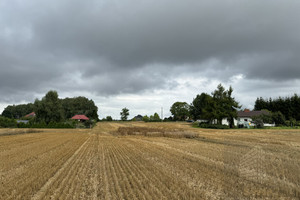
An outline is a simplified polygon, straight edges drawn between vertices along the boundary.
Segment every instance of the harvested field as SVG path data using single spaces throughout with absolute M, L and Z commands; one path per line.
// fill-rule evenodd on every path
M 94 129 L 42 130 L 38 133 L 17 134 L 0 136 L 0 199 L 166 199 L 300 199 L 300 131 L 290 130 L 210 130 L 191 128 L 187 123 L 107 123 L 98 123 Z M 0 133 L 10 131 L 2 129 Z
M 0 136 L 13 135 L 25 134 L 30 133 L 38 133 L 42 132 L 42 130 L 34 129 L 10 129 L 6 128 L 8 129 L 0 129 Z

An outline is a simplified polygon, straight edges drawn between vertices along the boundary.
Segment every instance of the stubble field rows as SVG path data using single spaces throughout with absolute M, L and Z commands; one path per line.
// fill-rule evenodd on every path
M 230 130 L 218 131 L 192 128 L 186 124 L 174 123 L 99 123 L 94 129 L 84 130 L 43 130 L 39 133 L 31 133 L 0 136 L 0 199 L 298 199 L 300 194 L 300 135 L 298 131 L 276 130 Z M 0 133 L 8 130 L 2 129 Z

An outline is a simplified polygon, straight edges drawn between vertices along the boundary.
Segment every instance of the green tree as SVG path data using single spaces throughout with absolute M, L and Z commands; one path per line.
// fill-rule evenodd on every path
M 215 108 L 215 104 L 212 97 L 209 95 L 205 93 L 201 93 L 201 95 L 197 95 L 194 99 L 190 107 L 190 113 L 193 119 L 195 120 L 199 119 L 203 119 L 207 120 L 211 122 L 216 117 Z
M 254 110 L 259 111 L 263 109 L 267 109 L 268 105 L 267 107 L 267 101 L 266 101 L 261 97 L 259 98 L 257 98 L 255 102 Z
M 232 127 L 234 126 L 234 120 L 237 116 L 237 110 L 241 107 L 239 104 L 232 95 L 233 91 L 232 87 L 230 87 L 227 91 L 220 83 L 217 88 L 212 94 L 212 96 L 209 95 L 205 93 L 200 94 L 202 95 L 197 95 L 193 102 L 192 101 L 190 112 L 194 120 L 200 119 L 204 119 L 209 121 L 210 123 L 215 119 L 217 119 L 218 124 L 221 124 L 222 120 L 222 119 L 227 118 L 231 128 Z
M 292 110 L 292 114 L 293 118 L 297 119 L 295 120 L 300 120 L 300 97 L 296 94 L 295 93 L 293 97 L 291 97 L 291 105 L 293 109 Z
M 159 113 L 154 113 L 154 115 L 151 115 L 149 119 L 150 122 L 160 122 L 161 120 L 158 114 Z
M 143 116 L 142 120 L 145 122 L 149 122 L 150 119 L 149 118 L 146 114 L 145 116 Z
M 58 97 L 58 95 L 56 91 L 50 91 L 41 99 L 43 100 L 36 100 L 34 104 L 35 106 L 36 120 L 39 122 L 44 122 L 47 124 L 49 124 L 51 122 L 61 122 L 64 118 L 64 116 L 62 104 L 61 100 Z
M 106 119 L 106 121 L 113 121 L 112 117 L 111 116 L 107 116 Z
M 233 88 L 230 86 L 226 93 L 226 98 L 225 105 L 224 105 L 226 109 L 227 113 L 227 117 L 229 124 L 229 125 L 231 128 L 234 127 L 234 119 L 238 118 L 237 117 L 237 110 L 241 108 L 241 106 L 239 104 L 232 95 L 233 91 Z
M 90 118 L 93 119 L 98 120 L 98 113 L 97 115 L 98 109 L 93 100 L 89 100 L 88 98 L 79 96 L 81 97 L 67 98 L 63 99 L 62 101 L 62 105 L 64 110 L 65 118 L 68 119 L 72 117 L 77 114 L 80 114 L 85 115 Z
M 121 117 L 122 122 L 123 121 L 126 121 L 128 119 L 129 113 L 129 108 L 128 110 L 125 106 L 125 109 L 124 107 L 120 113 Z
M 153 121 L 157 122 L 161 121 L 160 117 L 159 117 L 158 113 L 154 113 L 153 117 Z
M 31 103 L 27 103 L 29 104 L 12 105 L 7 106 L 3 111 L 2 114 L 2 116 L 14 119 L 18 119 L 23 117 L 28 114 L 34 111 L 34 105 Z
M 269 114 L 260 114 L 262 115 L 252 117 L 253 121 L 261 120 L 263 123 L 269 123 L 269 124 L 273 123 L 273 117 L 271 113 L 269 111 Z
M 219 84 L 216 90 L 212 93 L 214 102 L 215 102 L 216 108 L 215 108 L 217 123 L 220 124 L 221 124 L 222 120 L 223 119 L 227 117 L 227 110 L 226 110 L 228 106 L 226 104 L 226 92 L 224 87 L 220 84 Z
M 272 118 L 273 122 L 277 125 L 275 126 L 286 125 L 286 121 L 284 115 L 279 111 L 277 112 L 273 112 L 272 114 Z
M 295 95 L 291 97 L 283 97 L 273 98 L 275 99 L 270 98 L 267 100 L 262 99 L 262 97 L 258 98 L 257 99 L 255 102 L 255 110 L 260 110 L 265 109 L 269 110 L 273 112 L 280 112 L 284 115 L 285 119 L 291 120 L 292 119 L 300 120 L 300 111 L 299 113 L 300 105 L 300 99 L 298 95 L 297 94 L 293 94 Z
M 237 101 L 232 96 L 233 89 L 230 85 L 230 87 L 227 91 L 221 84 L 219 84 L 216 90 L 212 93 L 214 102 L 215 102 L 215 111 L 216 115 L 217 123 L 220 124 L 222 123 L 222 119 L 227 118 L 228 121 L 230 125 L 230 127 L 233 127 L 234 123 L 234 118 L 238 117 L 237 116 L 237 109 L 239 109 L 241 107 Z
M 17 127 L 17 124 L 15 119 L 8 118 L 3 116 L 0 116 L 0 128 L 12 128 Z
M 189 115 L 190 106 L 185 102 L 176 102 L 171 106 L 170 111 L 174 117 L 175 120 L 184 121 Z

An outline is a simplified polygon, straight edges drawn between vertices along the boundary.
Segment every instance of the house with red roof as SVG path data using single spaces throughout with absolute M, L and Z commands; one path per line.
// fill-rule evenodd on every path
M 30 113 L 26 115 L 25 114 L 25 118 L 29 118 L 34 117 L 36 116 L 35 112 L 32 112 Z
M 71 118 L 72 119 L 77 120 L 81 122 L 83 122 L 89 120 L 89 118 L 84 115 L 76 115 Z

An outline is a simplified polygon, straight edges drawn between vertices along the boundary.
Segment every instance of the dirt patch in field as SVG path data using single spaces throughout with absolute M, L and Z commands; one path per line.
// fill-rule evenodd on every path
M 21 130 L 15 129 L 6 129 L 8 130 L 4 130 L 0 132 L 0 136 L 16 135 L 23 134 L 34 133 L 38 133 L 43 132 L 43 131 L 35 129 L 19 129 Z
M 187 138 L 191 139 L 194 138 L 198 138 L 198 134 L 191 132 L 186 131 L 183 129 L 172 129 L 160 128 L 140 127 L 119 127 L 117 131 L 112 132 L 112 135 L 123 135 L 121 136 L 130 135 L 138 135 L 152 137 L 161 137 L 180 138 Z

